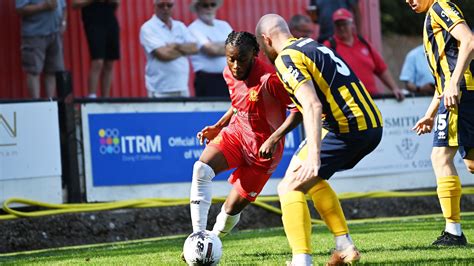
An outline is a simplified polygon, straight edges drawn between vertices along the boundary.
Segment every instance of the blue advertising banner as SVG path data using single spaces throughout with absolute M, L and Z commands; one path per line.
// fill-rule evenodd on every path
M 186 182 L 191 182 L 192 168 L 194 163 L 199 157 L 205 146 L 200 146 L 195 134 L 205 126 L 214 124 L 225 112 L 158 112 L 156 113 L 122 113 L 88 114 L 89 126 L 91 162 L 93 182 L 93 186 L 118 186 Z M 286 136 L 285 150 L 282 161 L 272 177 L 283 177 L 285 171 L 293 154 L 301 141 L 300 129 L 296 129 Z M 223 180 L 227 179 L 232 170 L 216 176 L 215 180 Z

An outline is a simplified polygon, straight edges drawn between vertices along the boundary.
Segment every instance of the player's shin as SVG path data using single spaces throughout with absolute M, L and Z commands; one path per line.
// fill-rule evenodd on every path
M 437 192 L 443 214 L 446 220 L 446 231 L 449 233 L 460 236 L 462 232 L 461 230 L 460 223 L 461 218 L 460 215 L 460 201 L 462 192 L 461 185 L 460 181 L 458 176 L 448 176 L 444 177 L 437 178 Z
M 206 229 L 207 223 L 207 218 L 212 198 L 212 185 L 211 181 L 215 174 L 212 168 L 208 165 L 202 162 L 198 161 L 194 164 L 193 173 L 190 196 L 190 208 L 193 230 L 193 232 L 201 231 Z
M 349 231 L 341 205 L 337 196 L 326 180 L 320 180 L 317 184 L 310 189 L 308 193 L 312 198 L 315 207 L 319 214 L 335 237 L 337 250 L 342 250 L 353 244 L 349 235 Z
M 293 256 L 300 254 L 311 254 L 311 223 L 309 211 L 304 193 L 297 191 L 292 191 L 280 196 L 281 207 L 282 211 L 282 219 L 285 232 L 289 243 L 292 249 Z
M 215 223 L 212 231 L 218 236 L 221 238 L 228 234 L 235 226 L 239 221 L 240 219 L 240 213 L 239 213 L 235 215 L 230 215 L 226 213 L 224 204 L 223 203 L 221 210 L 216 219 L 216 223 Z

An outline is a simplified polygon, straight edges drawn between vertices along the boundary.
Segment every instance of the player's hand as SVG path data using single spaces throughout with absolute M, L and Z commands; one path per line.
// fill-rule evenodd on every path
M 205 126 L 201 131 L 197 133 L 197 137 L 199 140 L 200 145 L 203 145 L 205 141 L 206 145 L 207 144 L 211 141 L 220 133 L 221 129 L 220 127 L 214 126 Z
M 456 107 L 459 102 L 459 85 L 457 84 L 452 84 L 450 83 L 449 85 L 442 94 L 438 96 L 438 99 L 444 99 L 444 104 L 445 108 L 449 110 Z
M 267 159 L 271 159 L 276 148 L 276 146 L 277 142 L 270 138 L 263 143 L 259 150 L 259 156 L 262 158 Z
M 412 129 L 412 130 L 416 131 L 417 136 L 418 135 L 421 135 L 426 133 L 430 133 L 432 131 L 433 127 L 434 119 L 431 117 L 427 117 L 425 116 L 418 121 Z
M 320 165 L 320 160 L 318 159 L 312 159 L 308 158 L 307 160 L 302 163 L 301 167 L 295 169 L 296 175 L 295 179 L 303 183 L 314 177 L 318 176 L 318 173 Z

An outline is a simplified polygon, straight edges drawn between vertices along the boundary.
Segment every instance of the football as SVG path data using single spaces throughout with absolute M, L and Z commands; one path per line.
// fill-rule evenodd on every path
M 183 251 L 185 260 L 188 265 L 217 265 L 221 259 L 222 253 L 222 243 L 218 236 L 211 232 L 207 230 L 197 232 L 193 233 L 188 236 L 184 244 Z

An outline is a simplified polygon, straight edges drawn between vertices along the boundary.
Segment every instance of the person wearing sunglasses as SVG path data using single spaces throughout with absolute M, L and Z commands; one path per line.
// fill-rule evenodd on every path
M 197 15 L 197 18 L 187 27 L 196 39 L 199 51 L 196 55 L 191 56 L 191 60 L 195 74 L 194 84 L 196 96 L 201 97 L 229 97 L 229 93 L 224 79 L 222 73 L 226 65 L 225 50 L 224 43 L 229 33 L 232 32 L 232 28 L 226 21 L 215 19 L 217 10 L 222 4 L 222 0 L 193 0 L 190 6 L 190 10 Z
M 147 60 L 145 72 L 145 84 L 148 92 L 148 96 L 153 98 L 172 97 L 189 97 L 189 92 L 188 82 L 189 80 L 189 62 L 187 56 L 194 54 L 198 52 L 197 46 L 194 38 L 185 25 L 180 21 L 172 19 L 172 13 L 175 2 L 174 0 L 153 0 L 155 14 L 146 22 L 142 26 L 140 32 L 140 43 L 144 48 Z

